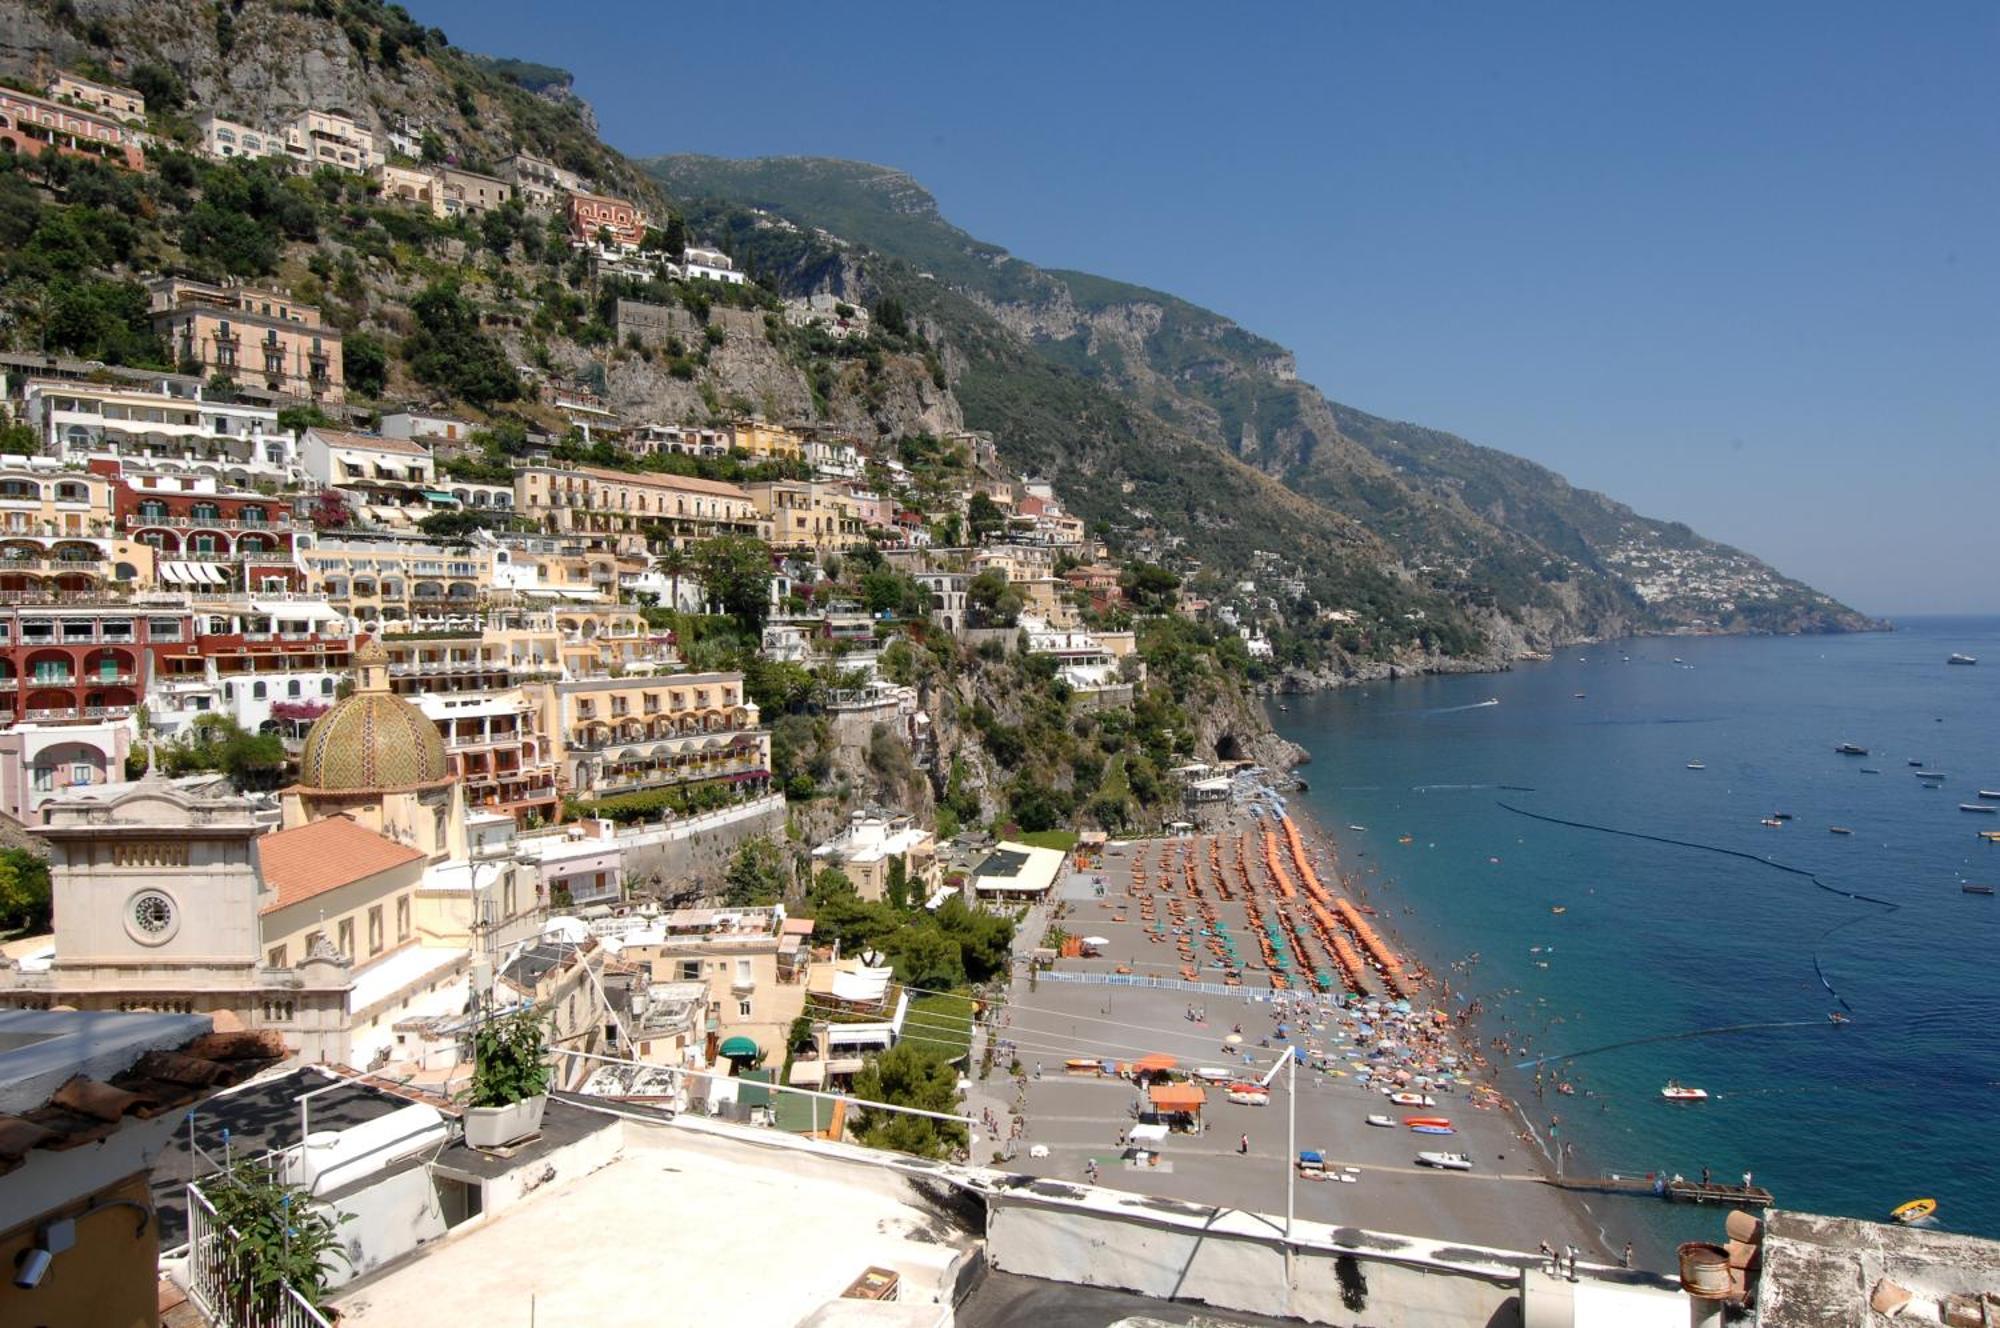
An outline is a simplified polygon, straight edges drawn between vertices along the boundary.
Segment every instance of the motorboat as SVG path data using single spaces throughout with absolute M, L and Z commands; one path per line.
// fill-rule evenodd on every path
M 1697 771 L 1706 770 L 1705 764 L 1699 761 L 1690 761 L 1686 763 L 1686 769 Z
M 1779 828 L 1783 826 L 1783 821 L 1773 817 L 1761 818 L 1761 824 L 1766 827 Z
M 1970 883 L 1962 883 L 1961 889 L 1964 894 L 1984 896 L 1995 896 L 1995 886 Z
M 1935 1214 L 1938 1204 L 1934 1198 L 1925 1197 L 1908 1201 L 1891 1210 L 1891 1217 L 1898 1222 L 1908 1225 L 1922 1222 L 1930 1218 Z
M 1390 1095 L 1390 1101 L 1397 1106 L 1430 1108 L 1436 1106 L 1435 1099 L 1417 1092 L 1401 1091 Z
M 1792 814 L 1788 812 L 1779 811 L 1771 813 L 1773 819 L 1782 822 L 1794 819 Z
M 1923 767 L 1924 761 L 1919 759 L 1910 759 L 1905 763 L 1911 767 Z
M 1922 782 L 1933 783 L 1941 783 L 1946 777 L 1944 772 L 1920 771 L 1915 772 L 1915 778 Z
M 1878 775 L 1882 772 L 1879 769 L 1863 767 L 1859 772 L 1865 775 Z
M 1963 812 L 1985 814 L 2000 814 L 2000 804 L 1988 803 L 1959 804 L 1959 809 Z
M 1702 1088 L 1681 1085 L 1676 1081 L 1670 1080 L 1661 1090 L 1661 1096 L 1668 1101 L 1683 1102 L 1700 1102 L 1708 1100 L 1709 1096 L 1708 1092 Z
M 1842 1012 L 1835 1011 L 1829 1013 L 1829 1023 L 1835 1026 L 1845 1026 L 1851 1022 L 1850 1017 Z
M 1844 742 L 1837 745 L 1835 750 L 1838 754 L 1856 756 L 1865 756 L 1869 754 L 1868 749 L 1849 742 Z
M 1983 800 L 1989 800 L 2000 801 L 2000 790 L 1993 790 L 1981 788 L 1977 792 L 1977 797 Z
M 1851 828 L 1840 826 L 1829 826 L 1829 832 L 1836 835 L 1852 835 L 1853 832 Z
M 1965 666 L 1976 665 L 1978 661 L 1975 657 L 1962 653 L 1954 652 L 1947 659 L 1947 664 Z
M 1417 1154 L 1417 1164 L 1437 1169 L 1459 1171 L 1471 1171 L 1473 1163 L 1469 1157 L 1464 1153 L 1423 1151 Z
M 1377 1113 L 1366 1116 L 1366 1122 L 1369 1126 L 1387 1128 L 1394 1128 L 1396 1121 L 1390 1116 Z

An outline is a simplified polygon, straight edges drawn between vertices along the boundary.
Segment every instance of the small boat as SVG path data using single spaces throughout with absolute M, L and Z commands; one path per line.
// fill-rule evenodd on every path
M 1699 761 L 1691 761 L 1686 764 L 1686 769 L 1699 771 L 1707 769 L 1705 764 Z
M 1991 790 L 1982 788 L 1977 791 L 1977 797 L 1983 800 L 1991 800 L 2000 801 L 2000 790 Z
M 1553 905 L 1550 910 L 1552 915 L 1564 915 L 1567 910 L 1565 905 Z
M 1791 813 L 1779 811 L 1771 814 L 1773 819 L 1782 822 L 1794 819 Z
M 1844 742 L 1837 745 L 1835 749 L 1838 754 L 1856 756 L 1865 756 L 1869 754 L 1868 749 L 1849 742 Z
M 1933 1216 L 1938 1206 L 1936 1199 L 1925 1197 L 1905 1202 L 1891 1210 L 1890 1216 L 1899 1223 L 1912 1224 L 1921 1222 Z
M 1413 842 L 1413 836 L 1406 834 L 1398 838 L 1397 843 L 1406 845 Z
M 1761 819 L 1761 824 L 1766 827 L 1781 828 L 1785 822 L 1778 819 L 1770 817 L 1766 817 Z
M 1394 1128 L 1396 1123 L 1391 1116 L 1380 1114 L 1371 1114 L 1366 1117 L 1366 1123 L 1370 1126 L 1388 1128 Z
M 1581 690 L 1573 694 L 1574 699 L 1585 699 L 1587 694 Z
M 1947 664 L 1954 665 L 1968 666 L 1978 664 L 1976 657 L 1961 653 L 1954 652 L 1947 658 Z
M 1254 1082 L 1238 1082 L 1229 1084 L 1225 1095 L 1227 1101 L 1242 1105 L 1267 1106 L 1271 1100 L 1268 1090 Z
M 1969 804 L 1960 804 L 1959 808 L 1962 812 L 1988 814 L 2000 814 L 2000 806 L 1992 803 L 1973 803 Z
M 1917 759 L 1910 759 L 1905 763 L 1911 767 L 1923 767 L 1924 761 Z
M 1829 832 L 1836 835 L 1852 835 L 1853 832 L 1851 828 L 1840 826 L 1829 826 Z
M 1442 1127 L 1447 1129 L 1451 1128 L 1451 1122 L 1448 1118 L 1424 1116 L 1406 1116 L 1403 1121 L 1404 1126 L 1414 1129 L 1421 1127 Z
M 1434 1098 L 1419 1093 L 1408 1091 L 1402 1091 L 1390 1095 L 1390 1101 L 1399 1106 L 1428 1108 L 1435 1107 L 1436 1103 Z
M 1413 1133 L 1432 1135 L 1455 1135 L 1455 1131 L 1450 1125 L 1421 1125 L 1409 1127 Z
M 1472 1167 L 1471 1159 L 1463 1153 L 1439 1152 L 1426 1152 L 1417 1153 L 1418 1164 L 1437 1169 L 1460 1171 L 1470 1171 Z
M 1967 883 L 1962 883 L 1961 888 L 1962 892 L 1969 895 L 1990 896 L 1995 896 L 1995 888 L 1990 885 Z
M 1366 832 L 1366 826 L 1358 824 L 1351 824 L 1347 827 L 1349 831 L 1358 832 Z
M 1944 772 L 1923 771 L 1915 771 L 1914 777 L 1923 782 L 1932 783 L 1941 783 L 1946 777 Z
M 1828 1013 L 1829 1023 L 1835 1026 L 1844 1026 L 1851 1022 L 1850 1017 L 1843 1013 L 1836 1011 Z
M 1860 769 L 1860 773 L 1867 775 L 1879 775 L 1881 771 L 1875 768 L 1867 768 L 1865 767 Z
M 1706 1101 L 1709 1096 L 1707 1091 L 1700 1088 L 1680 1085 L 1677 1081 L 1670 1080 L 1661 1090 L 1661 1094 L 1664 1099 L 1677 1102 L 1697 1102 Z
M 2000 842 L 2000 831 L 1979 831 L 1978 837 L 1989 842 Z

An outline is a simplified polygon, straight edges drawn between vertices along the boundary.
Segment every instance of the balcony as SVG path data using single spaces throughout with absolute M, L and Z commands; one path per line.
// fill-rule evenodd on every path
M 170 529 L 207 529 L 257 531 L 264 530 L 290 530 L 292 522 L 288 511 L 275 520 L 249 520 L 238 518 L 197 519 L 189 516 L 168 515 L 155 517 L 130 512 L 120 518 L 120 524 L 127 529 L 149 528 Z

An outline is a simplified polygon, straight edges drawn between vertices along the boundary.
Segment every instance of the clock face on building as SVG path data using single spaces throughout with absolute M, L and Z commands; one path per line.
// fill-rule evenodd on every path
M 172 938 L 178 926 L 178 912 L 173 898 L 158 889 L 145 889 L 134 895 L 128 904 L 127 931 L 137 940 L 144 944 L 160 944 Z

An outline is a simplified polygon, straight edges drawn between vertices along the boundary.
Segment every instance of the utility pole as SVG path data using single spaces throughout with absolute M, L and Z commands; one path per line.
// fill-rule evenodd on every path
M 1285 1052 L 1288 1064 L 1288 1117 L 1287 1150 L 1284 1160 L 1287 1179 L 1286 1194 L 1285 1257 L 1288 1287 L 1294 1284 L 1293 1268 L 1294 1252 L 1293 1236 L 1297 1171 L 1296 1134 L 1296 1109 L 1297 1101 L 1296 1078 L 1297 1054 L 1289 1046 Z

